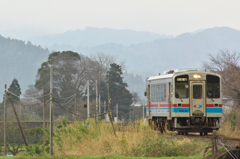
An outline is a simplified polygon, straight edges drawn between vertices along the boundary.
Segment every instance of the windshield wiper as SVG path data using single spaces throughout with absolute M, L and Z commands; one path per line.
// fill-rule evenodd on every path
M 181 97 L 179 97 L 181 101 L 182 103 L 183 101 Z

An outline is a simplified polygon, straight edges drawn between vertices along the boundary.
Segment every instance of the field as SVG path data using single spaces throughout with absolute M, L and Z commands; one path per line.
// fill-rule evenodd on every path
M 209 140 L 195 139 L 191 139 L 184 137 L 180 137 L 172 132 L 166 132 L 164 135 L 157 131 L 151 130 L 146 122 L 138 121 L 134 123 L 130 123 L 125 126 L 122 125 L 123 122 L 115 123 L 113 128 L 116 132 L 116 136 L 114 135 L 112 125 L 103 121 L 99 122 L 92 120 L 85 122 L 78 121 L 72 124 L 67 124 L 66 119 L 56 125 L 54 133 L 54 158 L 103 158 L 108 159 L 117 158 L 153 158 L 179 158 L 177 159 L 186 158 L 204 158 L 209 152 L 209 147 L 211 144 Z M 49 137 L 48 139 L 49 132 L 45 131 L 44 135 L 45 135 L 44 139 L 39 140 L 38 144 L 31 145 L 26 148 L 14 158 L 53 158 L 49 156 Z

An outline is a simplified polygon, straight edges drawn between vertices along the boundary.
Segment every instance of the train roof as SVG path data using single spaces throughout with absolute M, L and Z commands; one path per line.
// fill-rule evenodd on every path
M 164 74 L 162 75 L 156 76 L 152 76 L 147 79 L 148 81 L 153 80 L 160 79 L 171 78 L 175 75 L 174 74 L 182 72 L 197 71 L 201 71 L 198 69 L 188 68 L 186 69 L 178 69 L 172 70 L 164 71 Z
M 189 73 L 192 71 L 198 72 L 201 73 L 206 73 L 219 76 L 220 78 L 221 76 L 219 74 L 211 72 L 208 72 L 202 71 L 198 69 L 178 69 L 174 70 L 171 70 L 165 71 L 163 75 L 156 76 L 152 76 L 147 79 L 147 81 L 149 81 L 161 79 L 165 79 L 172 78 L 175 74 L 180 73 L 186 72 Z

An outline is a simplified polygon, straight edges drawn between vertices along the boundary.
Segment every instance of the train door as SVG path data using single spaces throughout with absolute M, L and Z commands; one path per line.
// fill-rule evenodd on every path
M 190 91 L 190 116 L 196 116 L 200 117 L 205 116 L 206 112 L 205 101 L 205 86 L 204 82 L 200 82 L 190 81 L 191 88 Z

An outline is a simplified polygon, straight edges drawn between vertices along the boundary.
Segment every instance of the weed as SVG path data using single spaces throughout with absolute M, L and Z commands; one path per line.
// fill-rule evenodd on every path
M 234 128 L 236 125 L 236 114 L 234 113 L 231 118 L 230 120 L 230 124 L 231 128 Z
M 119 155 L 139 157 L 150 157 L 173 156 L 186 156 L 199 154 L 204 147 L 203 141 L 193 142 L 191 140 L 184 138 L 177 138 L 170 135 L 161 135 L 156 131 L 151 130 L 147 124 L 139 121 L 136 122 L 135 128 L 133 128 L 131 124 L 123 127 L 119 127 L 118 131 L 116 132 L 117 136 L 114 135 L 111 124 L 103 122 L 95 122 L 94 120 L 90 120 L 84 123 L 79 121 L 74 123 L 75 124 L 70 124 L 65 127 L 58 128 L 58 130 L 54 138 L 54 144 L 58 146 L 59 149 L 58 152 L 59 155 L 70 156 L 96 155 L 101 156 L 114 155 L 118 154 Z
M 25 156 L 29 156 L 40 155 L 40 153 L 44 152 L 42 151 L 44 150 L 37 145 L 30 145 L 26 147 L 26 153 L 25 151 L 23 155 Z

